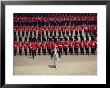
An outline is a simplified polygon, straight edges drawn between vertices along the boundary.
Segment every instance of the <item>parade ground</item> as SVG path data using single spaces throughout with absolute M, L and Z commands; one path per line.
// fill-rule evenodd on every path
M 95 55 L 77 55 L 79 56 L 75 55 L 62 55 L 62 58 L 57 62 L 58 66 L 59 67 L 55 68 L 54 69 L 53 60 L 52 61 L 49 55 L 44 55 L 38 56 L 40 55 L 35 56 L 34 60 L 32 57 L 32 56 L 27 55 L 29 56 L 21 55 L 23 56 L 16 55 L 18 56 L 14 56 L 13 61 L 13 69 L 14 67 L 13 72 L 14 70 L 13 74 L 16 75 L 97 75 L 97 55 L 93 56 Z

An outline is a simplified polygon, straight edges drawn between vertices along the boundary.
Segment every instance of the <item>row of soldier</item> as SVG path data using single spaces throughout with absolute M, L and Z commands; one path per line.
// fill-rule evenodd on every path
M 51 54 L 51 50 L 53 50 L 55 48 L 59 49 L 60 53 L 63 54 L 63 52 L 66 56 L 68 53 L 73 54 L 74 52 L 78 55 L 80 52 L 82 56 L 83 55 L 84 55 L 85 50 L 86 52 L 86 53 L 88 56 L 90 52 L 90 48 L 91 50 L 92 56 L 94 53 L 94 56 L 96 51 L 97 45 L 97 40 L 95 39 L 91 40 L 87 39 L 88 40 L 81 39 L 81 42 L 77 37 L 74 41 L 72 38 L 69 42 L 67 39 L 65 41 L 59 40 L 61 41 L 50 41 L 46 42 L 48 41 L 39 42 L 39 43 L 35 41 L 31 40 L 33 41 L 23 41 L 25 42 L 19 41 L 20 42 L 14 41 L 14 53 L 15 57 L 18 51 L 19 48 L 19 55 L 22 55 L 22 51 L 23 53 L 24 51 L 26 56 L 29 50 L 30 55 L 33 54 L 31 55 L 36 55 L 37 52 L 39 54 L 39 56 L 42 52 L 45 56 L 48 52 L 48 54 Z
M 81 37 L 83 34 L 83 33 L 87 36 L 89 36 L 94 35 L 96 38 L 97 34 L 96 36 L 97 32 L 97 26 L 95 25 L 72 25 L 71 27 L 69 26 L 40 26 L 42 27 L 34 26 L 29 26 L 23 25 L 25 26 L 14 26 L 14 36 L 17 36 L 18 33 L 18 36 L 21 36 L 21 32 L 23 37 L 26 35 L 27 36 L 33 36 L 34 33 L 34 36 L 38 35 L 38 37 L 42 37 L 40 36 L 44 37 L 45 36 L 50 37 L 55 36 L 56 38 L 57 34 L 59 36 L 71 36 L 76 35 L 77 37 L 78 33 Z
M 78 21 L 83 21 L 81 22 L 88 21 L 96 21 L 97 19 L 97 15 L 95 14 L 84 14 L 86 15 L 82 14 L 75 14 L 77 15 L 73 14 L 67 14 L 69 15 L 65 14 L 62 14 L 62 16 L 59 12 L 59 14 L 52 13 L 54 14 L 49 15 L 51 14 L 43 14 L 45 15 L 41 14 L 40 15 L 32 14 L 32 16 L 26 15 L 27 14 L 18 15 L 14 15 L 14 22 L 23 22 L 23 23 L 27 22 L 31 23 L 38 22 L 48 22 L 46 23 L 51 22 L 56 22 L 54 23 L 59 22 L 63 22 Z

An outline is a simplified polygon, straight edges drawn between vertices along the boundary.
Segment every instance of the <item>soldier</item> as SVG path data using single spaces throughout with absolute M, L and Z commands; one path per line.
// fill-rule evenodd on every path
M 59 27 L 58 30 L 59 38 L 61 35 L 61 27 Z
M 42 47 L 43 54 L 46 55 L 46 42 L 43 42 Z
M 42 47 L 41 43 L 38 43 L 37 47 L 38 49 L 38 53 L 40 56 L 41 51 L 41 47 Z
M 24 46 L 25 55 L 27 56 L 28 45 L 28 41 L 25 41 Z
M 92 41 L 91 45 L 91 49 L 92 55 L 95 55 L 96 46 L 96 42 L 94 41 Z
M 17 45 L 17 41 L 15 41 L 14 44 L 14 55 L 16 56 L 18 44 Z
M 84 49 L 85 47 L 84 40 L 81 40 L 80 47 L 81 51 L 81 55 L 84 55 Z
M 16 37 L 16 32 L 17 30 L 14 26 L 14 31 L 13 29 L 14 33 L 14 37 Z
M 74 43 L 72 39 L 69 44 L 69 49 L 70 55 L 73 54 Z
M 20 30 L 21 32 L 20 28 L 20 26 L 17 30 L 18 32 L 18 36 L 20 36 Z
M 22 36 L 24 37 L 25 30 L 23 26 L 22 29 Z
M 20 57 L 22 54 L 22 52 L 23 44 L 21 40 L 19 43 L 19 51 Z
M 34 42 L 33 41 L 31 45 L 32 49 L 31 47 L 32 52 L 32 56 L 34 60 L 35 50 L 36 47 Z
M 76 38 L 75 45 L 75 52 L 78 56 L 79 48 L 80 47 L 79 44 L 78 38 Z
M 74 26 L 73 24 L 70 30 L 71 36 L 72 38 L 74 31 Z
M 59 45 L 58 43 L 59 51 L 61 54 L 62 55 L 63 43 L 60 41 Z
M 76 26 L 75 29 L 75 36 L 79 35 L 78 34 L 78 26 Z
M 29 30 L 27 26 L 26 29 L 26 36 L 28 36 Z
M 63 48 L 64 46 L 64 52 L 66 56 L 67 54 L 68 46 L 68 42 L 66 41 L 65 40 L 64 44 Z
M 86 49 L 86 54 L 89 55 L 89 53 L 90 43 L 88 39 L 86 41 L 86 47 L 85 45 Z

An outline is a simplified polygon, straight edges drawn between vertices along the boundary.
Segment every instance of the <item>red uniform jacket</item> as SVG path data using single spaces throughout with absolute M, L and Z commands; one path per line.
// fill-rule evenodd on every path
M 79 48 L 80 46 L 78 41 L 76 41 L 75 44 L 75 48 Z
M 58 32 L 61 32 L 61 28 L 60 29 L 59 27 Z
M 59 43 L 58 47 L 61 48 L 63 48 L 63 44 L 61 43 Z
M 42 45 L 40 44 L 38 44 L 37 47 L 39 49 L 41 49 Z
M 74 42 L 72 40 L 69 45 L 70 48 L 73 48 L 74 46 Z
M 13 31 L 16 32 L 17 30 L 16 31 L 15 27 Z
M 97 43 L 93 42 L 92 41 L 91 48 L 96 48 L 96 44 Z
M 26 32 L 29 32 L 29 30 L 30 29 L 26 28 Z
M 46 49 L 46 43 L 45 43 L 43 44 L 42 45 L 42 49 Z
M 23 44 L 19 44 L 19 49 L 22 49 L 23 48 Z
M 28 46 L 25 42 L 24 47 L 24 49 L 28 49 Z
M 86 42 L 86 48 L 90 48 L 90 42 L 88 42 L 90 41 Z
M 81 48 L 85 48 L 85 46 L 84 42 L 81 42 Z
M 17 49 L 18 45 L 17 47 L 17 44 L 14 44 L 14 49 Z
M 68 48 L 68 44 L 69 43 L 65 42 L 63 47 L 66 48 Z

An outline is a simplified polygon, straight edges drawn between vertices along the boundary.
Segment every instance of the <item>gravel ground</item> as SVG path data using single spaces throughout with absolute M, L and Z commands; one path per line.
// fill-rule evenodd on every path
M 58 62 L 58 67 L 56 68 L 53 67 L 53 61 L 51 60 L 49 55 L 44 56 L 44 55 L 39 56 L 38 54 L 33 60 L 31 56 L 23 56 L 25 55 L 21 56 L 17 55 L 18 56 L 14 56 L 14 75 L 97 75 L 97 54 L 96 56 L 92 55 L 83 55 L 85 56 L 81 55 L 77 55 L 79 56 L 73 55 L 63 55 L 61 59 Z

